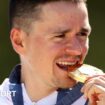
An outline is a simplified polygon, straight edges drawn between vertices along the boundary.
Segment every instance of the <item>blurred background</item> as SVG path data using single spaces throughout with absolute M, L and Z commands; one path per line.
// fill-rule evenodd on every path
M 85 61 L 85 63 L 87 63 L 97 67 L 105 71 L 105 39 L 105 5 L 105 1 L 103 0 L 100 2 L 97 0 L 88 0 L 88 9 L 89 11 L 90 23 L 92 27 L 92 32 L 90 38 L 90 49 L 87 57 Z M 8 0 L 2 0 L 0 4 L 0 84 L 4 79 L 4 78 L 8 77 L 10 72 L 14 66 L 15 65 L 20 62 L 17 54 L 13 51 L 9 37 L 9 33 L 8 16 Z

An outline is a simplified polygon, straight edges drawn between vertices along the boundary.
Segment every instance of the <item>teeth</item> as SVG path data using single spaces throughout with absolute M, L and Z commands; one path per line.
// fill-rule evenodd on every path
M 58 62 L 58 64 L 65 65 L 73 65 L 77 63 L 73 62 Z

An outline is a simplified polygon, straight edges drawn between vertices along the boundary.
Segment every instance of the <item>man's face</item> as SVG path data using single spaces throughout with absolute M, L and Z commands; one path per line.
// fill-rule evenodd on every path
M 71 68 L 75 65 L 83 63 L 83 61 L 88 51 L 88 39 L 90 32 L 90 26 L 89 26 L 87 10 L 84 3 L 82 3 L 78 4 L 78 5 L 67 2 L 54 2 L 46 4 L 42 7 L 41 20 L 36 21 L 32 23 L 31 28 L 29 35 L 26 35 L 24 39 L 25 39 L 25 53 L 23 54 L 23 58 L 25 58 L 21 61 L 25 62 L 24 65 L 32 72 L 33 76 L 33 78 L 36 78 L 46 85 L 52 87 L 61 87 L 63 88 L 68 87 L 72 87 L 75 83 L 76 82 L 69 77 L 68 76 L 68 67 Z M 72 69 L 75 70 L 75 69 L 76 68 Z

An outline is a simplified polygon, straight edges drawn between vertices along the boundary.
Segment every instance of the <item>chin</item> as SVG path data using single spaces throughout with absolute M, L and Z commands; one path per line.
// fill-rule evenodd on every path
M 68 80 L 64 80 L 60 82 L 59 87 L 60 88 L 71 88 L 77 84 L 77 81 L 73 80 L 74 79 L 70 79 Z

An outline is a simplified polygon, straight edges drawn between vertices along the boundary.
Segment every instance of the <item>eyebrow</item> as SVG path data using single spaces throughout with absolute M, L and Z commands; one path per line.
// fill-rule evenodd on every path
M 91 28 L 83 28 L 82 27 L 81 32 L 87 33 L 90 33 L 91 32 Z
M 66 29 L 64 30 L 60 30 L 53 32 L 58 34 L 61 33 L 67 33 L 71 31 L 70 29 Z
M 60 29 L 56 31 L 55 30 L 54 34 L 65 33 L 71 32 L 71 29 Z M 80 31 L 86 33 L 90 33 L 91 31 L 91 27 L 87 28 L 81 28 Z

